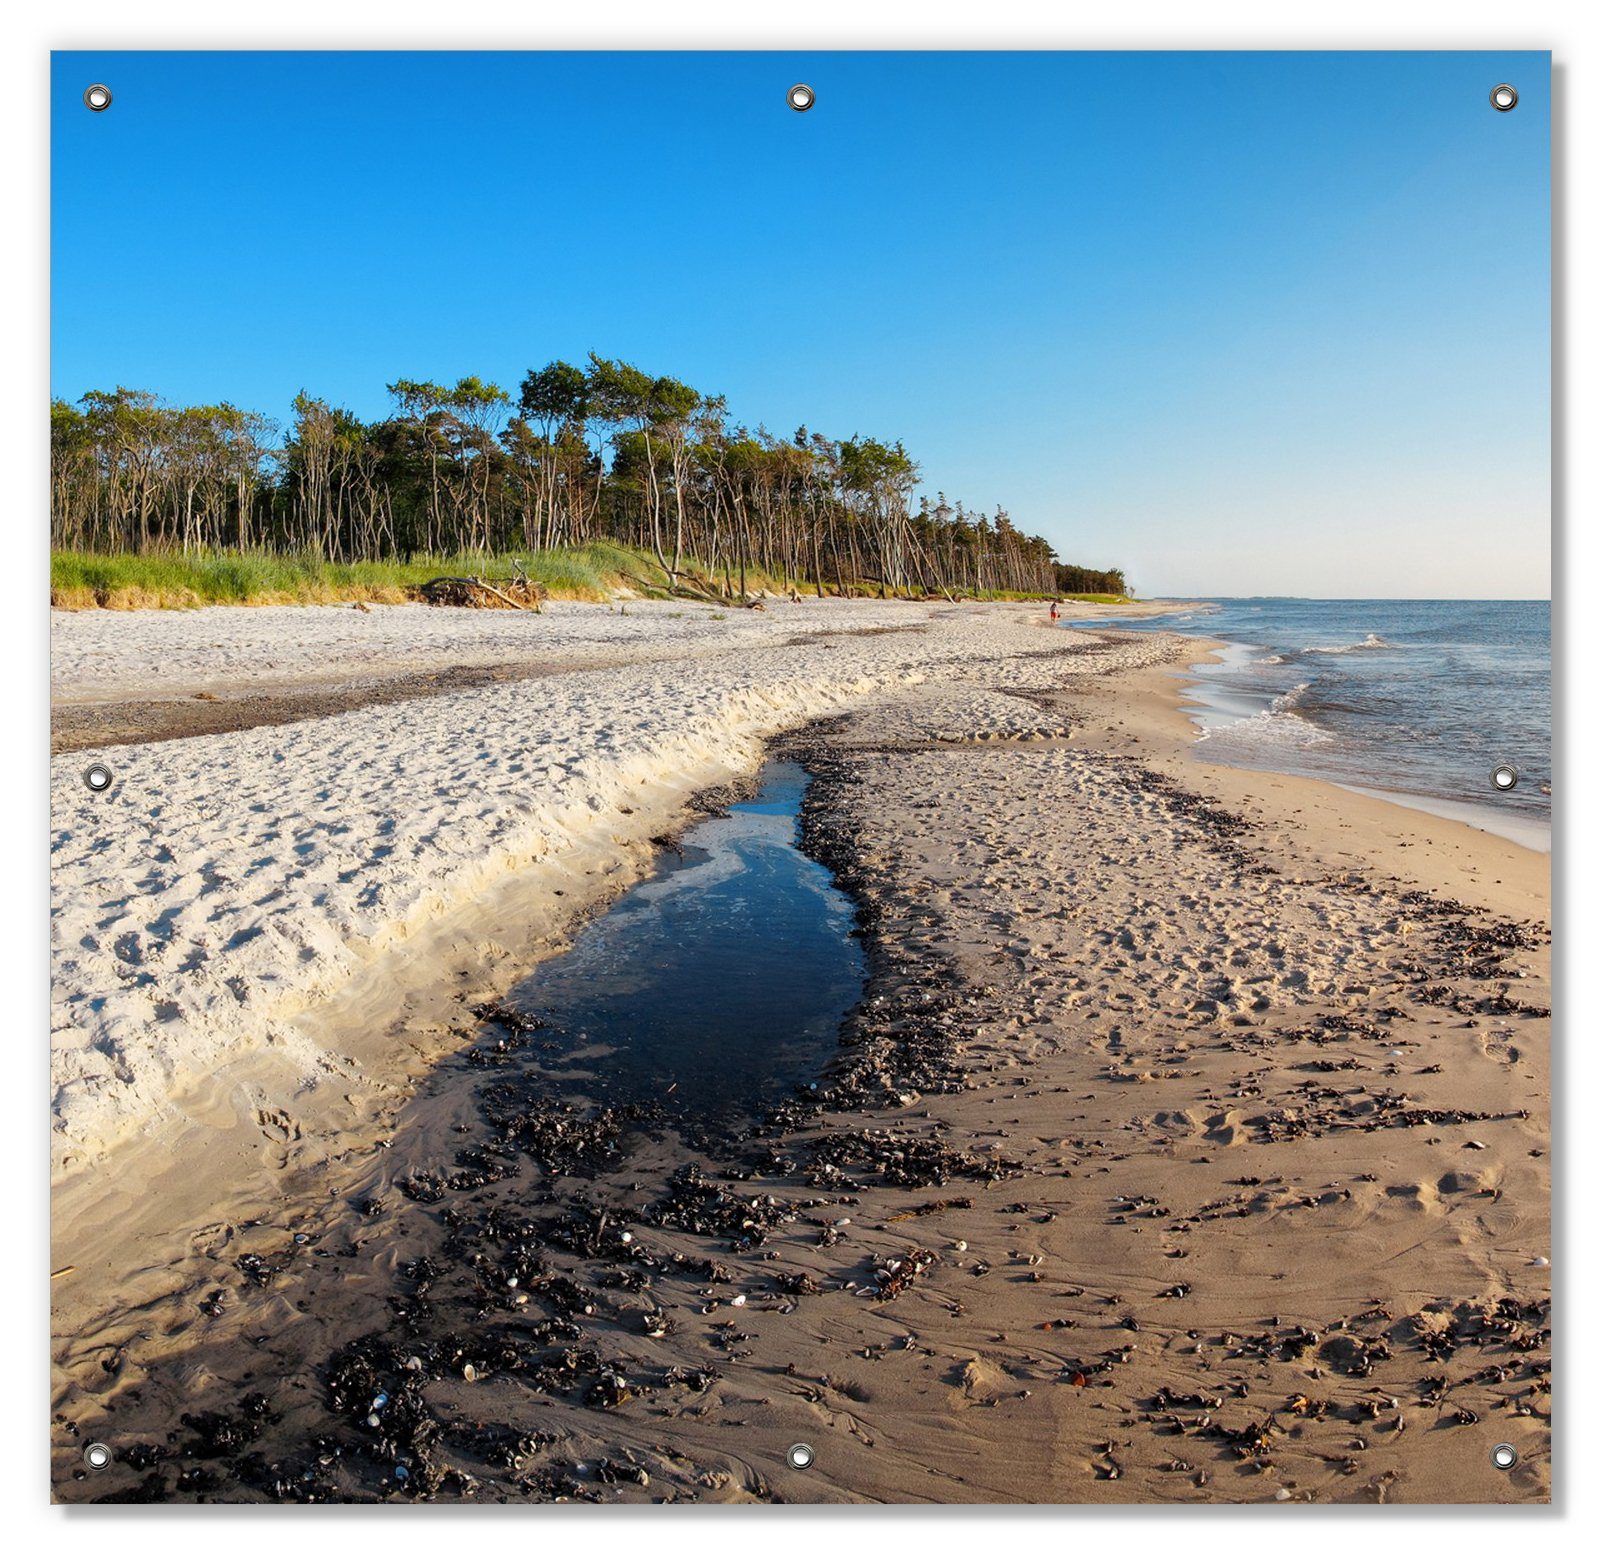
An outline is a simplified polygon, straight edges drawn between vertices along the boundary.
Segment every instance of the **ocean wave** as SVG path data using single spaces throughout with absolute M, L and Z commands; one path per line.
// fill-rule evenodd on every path
M 1310 646 L 1300 651 L 1310 655 L 1337 655 L 1366 650 L 1392 648 L 1396 646 L 1376 633 L 1370 633 L 1360 642 L 1329 646 Z
M 1329 744 L 1335 737 L 1318 727 L 1297 709 L 1311 688 L 1312 682 L 1302 682 L 1275 697 L 1268 707 L 1257 713 L 1208 729 L 1204 728 L 1197 738 L 1219 742 L 1226 746 L 1300 748 Z
M 1304 749 L 1332 744 L 1334 737 L 1293 712 L 1262 714 L 1215 731 L 1210 738 L 1226 746 L 1239 746 L 1246 750 L 1259 749 Z

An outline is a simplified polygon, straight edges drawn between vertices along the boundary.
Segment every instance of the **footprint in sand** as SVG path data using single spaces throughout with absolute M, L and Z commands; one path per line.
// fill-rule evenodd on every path
M 976 1355 L 956 1369 L 949 1379 L 953 1384 L 948 1395 L 948 1404 L 955 1409 L 990 1404 L 1006 1387 L 1007 1379 L 996 1365 Z
M 1193 1113 L 1188 1109 L 1182 1110 L 1161 1110 L 1152 1115 L 1145 1125 L 1154 1130 L 1181 1136 L 1190 1136 L 1198 1131 L 1199 1125 Z
M 257 1109 L 255 1120 L 264 1137 L 277 1143 L 288 1143 L 301 1139 L 301 1128 L 291 1114 L 281 1109 Z
M 1438 1181 L 1437 1189 L 1443 1195 L 1496 1193 L 1502 1176 L 1500 1168 L 1494 1166 L 1481 1169 L 1457 1169 L 1446 1172 Z
M 1442 1209 L 1436 1185 L 1425 1183 L 1405 1183 L 1388 1186 L 1385 1191 L 1387 1198 L 1421 1213 L 1440 1213 Z
M 1481 1034 L 1480 1045 L 1485 1056 L 1500 1064 L 1511 1065 L 1517 1063 L 1520 1057 L 1520 1050 L 1511 1042 L 1509 1032 L 1493 1031 Z

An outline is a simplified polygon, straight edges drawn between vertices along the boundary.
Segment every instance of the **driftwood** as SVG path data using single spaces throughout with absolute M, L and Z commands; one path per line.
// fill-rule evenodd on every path
M 667 587 L 666 591 L 674 598 L 686 598 L 699 602 L 724 608 L 738 607 L 753 610 L 765 610 L 765 605 L 759 596 L 739 596 L 721 593 L 716 582 L 695 574 L 681 573 Z M 631 573 L 624 573 L 624 577 L 647 594 L 663 592 L 663 586 Z M 695 587 L 683 582 L 684 577 L 693 579 Z M 792 598 L 797 597 L 792 590 Z
M 422 602 L 440 606 L 541 611 L 548 592 L 543 584 L 523 578 L 497 585 L 477 577 L 454 577 L 446 576 L 429 580 L 418 587 L 415 594 Z
M 686 598 L 703 603 L 720 606 L 741 603 L 713 591 L 717 587 L 703 579 L 696 579 L 695 585 L 688 584 L 680 580 L 695 575 L 679 574 L 666 587 L 666 592 L 676 598 Z M 662 593 L 665 585 L 656 584 L 635 574 L 623 574 L 629 581 L 646 593 Z
M 724 605 L 731 603 L 729 599 L 715 592 L 710 592 L 703 588 L 679 583 L 674 587 L 673 592 L 676 597 L 686 597 L 696 601 L 713 605 Z

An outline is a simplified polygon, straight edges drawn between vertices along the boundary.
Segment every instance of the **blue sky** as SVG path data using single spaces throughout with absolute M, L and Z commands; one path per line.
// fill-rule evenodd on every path
M 513 390 L 527 367 L 596 350 L 725 394 L 736 417 L 775 430 L 902 438 L 932 491 L 1008 512 L 1077 561 L 1122 565 L 1144 593 L 1537 597 L 1549 591 L 1549 58 L 1544 54 L 58 54 L 53 57 L 53 394 L 126 384 L 181 401 L 230 400 L 283 418 L 300 387 L 372 417 L 387 411 L 387 381 L 481 374 Z M 116 93 L 108 113 L 88 113 L 80 93 L 98 79 Z M 785 107 L 784 89 L 804 79 L 818 94 L 806 115 Z M 1511 114 L 1490 108 L 1490 87 L 1506 79 L 1522 94 Z

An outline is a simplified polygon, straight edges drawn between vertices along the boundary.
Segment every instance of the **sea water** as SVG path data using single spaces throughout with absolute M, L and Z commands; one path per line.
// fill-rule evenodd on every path
M 1551 815 L 1551 608 L 1548 601 L 1326 600 L 1257 598 L 1221 600 L 1185 613 L 1115 623 L 1130 630 L 1177 631 L 1224 642 L 1220 660 L 1187 670 L 1187 704 L 1211 760 L 1332 779 L 1347 785 L 1435 802 L 1432 807 L 1491 825 L 1498 816 L 1514 823 L 1510 835 L 1546 826 Z M 1504 762 L 1518 770 L 1519 782 L 1509 794 L 1494 789 L 1491 774 Z

